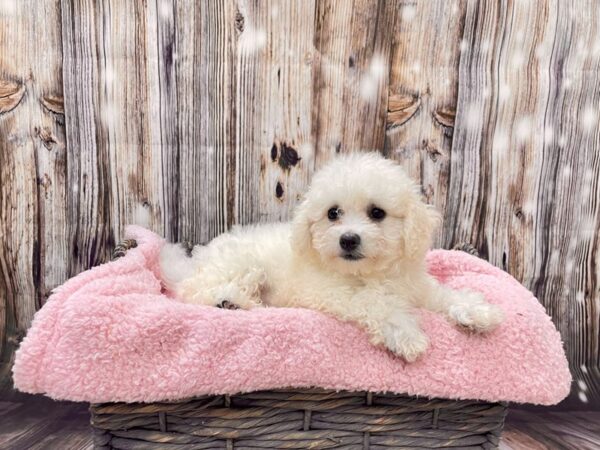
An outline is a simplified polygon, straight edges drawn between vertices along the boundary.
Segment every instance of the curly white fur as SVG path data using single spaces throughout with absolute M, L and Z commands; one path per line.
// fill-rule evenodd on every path
M 342 320 L 356 322 L 367 330 L 374 344 L 381 344 L 412 362 L 427 349 L 428 339 L 421 329 L 413 309 L 421 307 L 445 314 L 452 322 L 475 331 L 489 331 L 500 323 L 503 317 L 500 309 L 486 302 L 481 294 L 470 292 L 454 291 L 441 285 L 426 272 L 425 255 L 429 247 L 431 235 L 439 220 L 438 213 L 421 201 L 418 187 L 411 181 L 400 166 L 375 153 L 355 153 L 336 159 L 314 175 L 311 186 L 298 208 L 291 223 L 268 224 L 233 228 L 231 232 L 218 237 L 207 245 L 194 247 L 191 258 L 179 247 L 167 245 L 160 256 L 164 282 L 176 295 L 188 302 L 213 305 L 229 302 L 245 309 L 262 306 L 303 307 L 330 313 Z M 360 237 L 360 245 L 350 250 L 342 248 L 340 238 L 348 233 Z M 372 218 L 374 207 L 385 212 L 385 218 Z M 330 209 L 335 209 L 334 217 L 328 217 Z

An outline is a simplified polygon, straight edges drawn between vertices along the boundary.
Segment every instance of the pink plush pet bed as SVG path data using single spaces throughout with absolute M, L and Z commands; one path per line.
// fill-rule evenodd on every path
M 482 292 L 489 301 L 502 307 L 508 318 L 497 330 L 486 336 L 470 335 L 451 326 L 442 316 L 422 310 L 422 323 L 432 343 L 428 353 L 416 363 L 408 364 L 385 350 L 370 345 L 365 334 L 353 325 L 310 310 L 275 308 L 235 311 L 184 304 L 164 295 L 156 271 L 157 256 L 163 240 L 153 233 L 138 227 L 130 227 L 127 235 L 137 240 L 138 247 L 129 251 L 125 257 L 82 273 L 58 288 L 38 313 L 16 356 L 13 381 L 19 390 L 31 393 L 43 393 L 57 399 L 96 402 L 148 402 L 186 398 L 206 394 L 229 394 L 287 387 L 317 387 L 341 390 L 403 393 L 420 396 L 550 404 L 557 403 L 569 393 L 571 378 L 559 334 L 539 302 L 512 277 L 482 260 L 462 252 L 437 250 L 428 254 L 429 271 L 442 282 L 454 288 L 467 288 Z

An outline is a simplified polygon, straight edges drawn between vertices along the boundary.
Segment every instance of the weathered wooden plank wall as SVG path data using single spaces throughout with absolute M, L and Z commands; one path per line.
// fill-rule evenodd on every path
M 0 296 L 0 337 L 1 361 L 7 360 L 14 350 L 36 311 L 42 304 L 50 289 L 63 281 L 68 275 L 68 261 L 70 257 L 67 241 L 67 194 L 65 189 L 67 165 L 62 97 L 62 59 L 60 10 L 56 1 L 40 3 L 32 0 L 0 4 Z M 0 368 L 0 377 L 6 372 L 5 368 Z
M 69 276 L 105 260 L 128 222 L 144 222 L 169 239 L 205 242 L 236 224 L 287 219 L 314 171 L 337 153 L 358 149 L 382 152 L 402 163 L 423 186 L 424 196 L 444 213 L 444 224 L 436 236 L 436 245 L 448 248 L 461 241 L 471 241 L 491 262 L 507 270 L 534 291 L 552 315 L 563 336 L 576 380 L 572 399 L 586 407 L 600 404 L 600 265 L 597 261 L 600 242 L 600 127 L 600 13 L 577 13 L 600 10 L 599 0 L 580 0 L 568 8 L 562 1 L 392 0 L 227 1 L 155 0 L 125 2 L 114 0 L 1 1 L 0 6 L 0 335 L 3 362 L 9 363 L 16 343 L 51 290 Z

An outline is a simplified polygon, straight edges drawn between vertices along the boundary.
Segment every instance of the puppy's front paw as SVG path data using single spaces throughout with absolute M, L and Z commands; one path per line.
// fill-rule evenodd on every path
M 419 329 L 405 330 L 407 329 L 389 327 L 384 334 L 384 343 L 387 348 L 396 354 L 402 357 L 408 362 L 414 362 L 427 350 L 429 343 L 428 336 Z
M 487 303 L 481 294 L 466 292 L 461 294 L 462 297 L 461 301 L 451 305 L 448 311 L 449 318 L 455 323 L 476 332 L 487 332 L 491 331 L 499 325 L 504 320 L 504 315 L 502 311 L 498 306 Z

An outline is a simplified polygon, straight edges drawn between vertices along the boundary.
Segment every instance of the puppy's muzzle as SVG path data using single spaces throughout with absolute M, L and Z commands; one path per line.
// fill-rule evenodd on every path
M 347 252 L 351 252 L 357 249 L 361 243 L 361 239 L 359 235 L 354 233 L 344 233 L 340 238 L 340 246 L 343 250 Z

